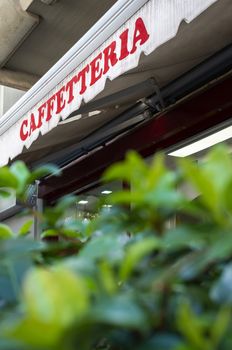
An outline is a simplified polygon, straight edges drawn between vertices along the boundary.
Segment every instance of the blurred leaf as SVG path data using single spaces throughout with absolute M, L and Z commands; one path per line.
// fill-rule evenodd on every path
M 67 228 L 62 228 L 60 231 L 61 235 L 64 237 L 70 238 L 77 239 L 81 238 L 81 234 L 75 230 Z
M 6 337 L 19 342 L 19 344 L 22 344 L 23 346 L 22 350 L 41 350 L 45 350 L 56 349 L 56 345 L 62 337 L 61 329 L 56 323 L 52 324 L 48 324 L 41 321 L 32 317 L 28 316 L 27 318 L 13 322 L 10 322 L 3 325 L 1 333 Z M 10 348 L 10 350 L 18 350 L 17 346 L 16 348 Z
M 232 189 L 232 175 L 229 181 L 228 179 L 228 181 L 226 185 L 225 183 L 223 194 L 222 192 L 223 199 L 225 206 L 225 208 L 229 210 L 231 214 L 232 212 L 232 195 L 231 197 Z
M 102 259 L 109 259 L 109 261 L 117 261 L 122 259 L 124 255 L 124 250 L 125 242 L 123 238 L 114 234 L 107 234 L 99 237 L 95 237 L 88 242 L 79 253 L 79 256 L 84 258 L 93 260 Z
M 211 330 L 211 338 L 212 346 L 214 346 L 216 348 L 220 343 L 228 330 L 231 319 L 231 308 L 229 308 L 225 307 L 227 308 L 222 308 L 218 313 L 216 318 L 214 320 Z
M 203 163 L 203 168 L 205 173 L 208 177 L 213 183 L 215 188 L 217 189 L 218 193 L 222 193 L 224 189 L 231 180 L 232 176 L 232 160 L 227 148 L 226 149 L 225 145 L 219 144 L 218 146 L 214 148 L 208 153 L 207 159 L 208 160 Z
M 39 167 L 32 172 L 28 178 L 27 183 L 27 184 L 31 184 L 32 183 L 36 180 L 41 179 L 41 178 L 46 176 L 51 175 L 59 176 L 61 173 L 60 169 L 56 166 L 51 164 L 47 164 Z
M 208 344 L 208 343 L 204 337 L 205 329 L 205 323 L 193 313 L 191 309 L 189 304 L 185 303 L 181 304 L 179 310 L 177 317 L 177 326 L 180 332 L 185 336 L 188 341 L 190 346 L 194 349 L 204 350 L 209 349 Z
M 162 246 L 169 251 L 181 249 L 188 247 L 195 249 L 201 249 L 207 246 L 207 241 L 204 234 L 203 233 L 199 226 L 193 227 L 189 225 L 180 225 L 176 228 L 170 230 L 165 233 L 162 240 Z M 208 231 L 207 234 L 208 236 Z
M 139 154 L 133 151 L 131 151 L 127 153 L 125 162 L 120 162 L 112 166 L 107 170 L 103 176 L 103 180 L 106 181 L 123 180 L 128 182 L 129 183 L 139 186 L 141 186 L 141 178 L 146 178 L 147 172 L 148 172 L 148 168 L 146 164 Z
M 19 232 L 19 236 L 24 236 L 30 233 L 30 231 L 34 221 L 32 220 L 34 219 L 29 219 L 31 220 L 26 221 L 20 229 Z
M 21 161 L 17 161 L 13 163 L 10 168 L 10 171 L 17 179 L 18 184 L 17 189 L 17 193 L 19 194 L 23 194 L 23 191 L 24 193 L 26 187 L 27 181 L 30 175 L 30 173 L 26 165 Z
M 11 277 L 10 279 L 9 272 L 6 266 L 2 266 L 2 267 L 0 270 L 0 299 L 2 302 L 2 306 L 5 307 L 9 305 L 9 303 L 13 303 L 16 302 L 17 296 L 15 292 L 15 290 L 12 284 Z M 3 269 L 4 267 L 4 271 Z
M 87 240 L 91 234 L 91 230 L 89 233 L 88 225 L 89 223 L 82 219 L 74 220 L 73 221 L 72 219 L 67 221 L 61 222 L 61 224 L 59 228 L 59 230 L 62 235 L 63 236 L 69 238 L 75 238 L 80 240 L 83 242 Z
M 99 212 L 93 215 L 89 212 L 89 224 L 71 218 L 76 209 L 77 197 L 68 196 L 44 210 L 42 222 L 44 231 L 43 237 L 60 235 L 59 241 L 34 242 L 29 239 L 17 238 L 0 241 L 0 339 L 4 328 L 11 340 L 21 340 L 22 350 L 114 350 L 123 349 L 146 350 L 232 350 L 232 319 L 231 315 L 232 289 L 232 202 L 231 198 L 232 180 L 232 158 L 227 149 L 220 147 L 211 152 L 207 158 L 196 162 L 186 159 L 181 160 L 179 169 L 171 170 L 165 164 L 166 156 L 158 153 L 152 162 L 147 162 L 134 152 L 130 152 L 124 161 L 111 167 L 105 174 L 105 180 L 117 180 L 126 182 L 131 187 L 103 199 L 99 205 Z M 21 177 L 18 195 L 22 199 L 28 182 L 56 170 L 54 166 L 43 167 L 31 173 L 21 162 L 14 168 L 8 168 L 3 175 L 3 180 L 8 171 L 15 177 Z M 198 196 L 193 201 L 185 189 L 190 187 Z M 108 211 L 101 207 L 106 203 L 115 205 Z M 27 278 L 22 291 L 21 286 L 27 272 Z M 17 346 L 7 349 L 18 350 Z M 14 184 L 18 189 L 18 179 Z M 22 230 L 27 233 L 28 228 Z
M 21 238 L 15 238 L 15 239 L 0 241 L 0 263 L 2 258 L 4 261 L 6 257 L 10 257 L 8 258 L 11 259 L 27 255 L 28 254 L 32 254 L 43 251 L 45 247 L 44 243 L 40 241 L 29 240 L 31 239 L 26 240 Z
M 56 227 L 60 226 L 60 224 L 59 220 L 65 215 L 65 211 L 71 207 L 72 207 L 72 205 L 76 203 L 77 199 L 75 196 L 71 196 L 69 195 L 62 198 L 58 201 L 54 207 L 49 207 L 45 208 L 44 213 L 44 220 L 46 220 L 48 224 L 48 226 L 54 227 L 55 225 Z
M 16 176 L 12 173 L 8 167 L 4 167 L 0 168 L 0 187 L 7 187 L 16 189 L 18 185 L 18 181 Z
M 58 231 L 54 229 L 49 229 L 44 231 L 43 231 L 41 235 L 41 238 L 52 237 L 56 236 L 58 235 Z
M 57 211 L 62 212 L 63 212 L 71 206 L 77 202 L 77 197 L 75 196 L 69 195 L 64 197 L 59 200 L 55 207 Z
M 104 287 L 105 287 L 105 289 L 109 294 L 113 294 L 116 292 L 117 288 L 117 283 L 113 270 L 108 262 L 104 261 L 103 261 L 99 264 L 100 270 L 100 277 Z
M 14 237 L 14 235 L 12 231 L 7 225 L 3 224 L 0 223 L 0 239 L 9 239 Z
M 224 269 L 222 274 L 221 276 L 212 289 L 211 294 L 212 299 L 217 302 L 221 304 L 228 304 L 232 305 L 232 264 L 228 264 Z
M 200 198 L 205 205 L 206 205 L 208 209 L 214 213 L 217 213 L 217 203 L 218 197 L 217 192 L 213 184 L 212 180 L 213 179 L 208 177 L 208 174 L 205 174 L 201 167 L 192 161 L 186 158 L 184 158 L 179 161 L 181 169 L 183 170 L 186 178 L 195 188 L 198 192 L 202 194 Z
M 108 202 L 114 204 L 129 204 L 133 203 L 138 205 L 139 204 L 144 204 L 143 199 L 144 201 L 144 194 L 140 192 L 134 191 L 133 192 L 125 190 L 126 191 L 119 191 L 112 194 L 108 196 Z
M 148 321 L 146 315 L 140 306 L 130 297 L 123 295 L 118 295 L 112 298 L 105 298 L 100 301 L 92 308 L 91 313 L 91 318 L 96 321 L 107 325 L 114 325 L 116 326 L 137 329 L 142 332 L 148 325 Z
M 12 341 L 14 340 L 0 339 L 0 349 L 3 350 L 28 350 L 23 345 L 18 342 Z
M 20 290 L 23 278 L 25 277 L 25 273 L 32 267 L 33 263 L 33 257 L 25 253 L 20 256 L 11 256 L 6 254 L 5 259 L 2 259 L 0 266 L 0 301 L 4 300 L 6 307 L 10 303 L 15 303 L 18 299 L 20 295 L 21 290 Z
M 156 187 L 157 184 L 167 172 L 167 170 L 164 163 L 164 155 L 159 153 L 155 155 L 150 167 L 150 169 L 147 177 L 148 179 L 148 184 L 149 188 L 152 188 Z
M 183 195 L 182 194 L 177 192 L 175 188 L 170 188 L 170 190 L 166 184 L 161 187 L 161 183 L 158 188 L 154 190 L 149 192 L 145 197 L 146 202 L 157 208 L 158 207 L 165 207 L 166 209 L 171 208 L 178 211 L 178 207 L 182 206 L 185 204 L 185 200 Z
M 75 256 L 67 258 L 65 261 L 62 261 L 62 266 L 63 266 L 78 274 L 79 275 L 80 274 L 86 277 L 92 276 L 94 277 L 98 270 L 98 265 L 93 261 L 89 259 L 85 259 L 84 257 L 80 257 L 79 255 L 77 256 Z
M 59 211 L 56 210 L 56 208 L 50 207 L 46 208 L 45 208 L 43 215 L 43 218 L 48 227 L 55 227 L 58 222 L 60 219 L 64 214 L 63 212 Z
M 149 254 L 156 249 L 157 250 L 160 246 L 160 241 L 156 238 L 149 237 L 134 243 L 128 247 L 125 258 L 120 270 L 120 278 L 123 280 L 127 279 L 135 267 L 142 258 Z
M 59 267 L 59 268 L 53 270 L 38 268 L 31 271 L 26 278 L 23 290 L 23 296 L 27 312 L 30 317 L 34 319 L 48 324 L 52 324 L 65 327 L 75 320 L 80 318 L 87 311 L 88 305 L 88 292 L 83 279 L 79 276 L 75 275 L 70 271 L 64 268 Z
M 166 350 L 172 350 L 177 349 L 177 348 L 180 344 L 180 339 L 177 335 L 173 334 L 166 332 L 168 333 L 162 333 L 155 335 L 150 339 L 144 342 L 144 344 L 137 350 L 149 350 L 153 349 Z

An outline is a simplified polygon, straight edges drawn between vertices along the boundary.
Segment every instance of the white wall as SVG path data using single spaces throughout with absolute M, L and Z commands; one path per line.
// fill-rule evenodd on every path
M 26 92 L 15 89 L 9 87 L 1 86 L 0 87 L 0 119 L 22 96 Z M 17 233 L 25 222 L 32 218 L 32 216 L 25 216 L 15 215 L 11 217 L 3 221 L 3 222 L 11 228 L 13 232 Z M 16 205 L 16 199 L 15 194 L 12 190 L 12 195 L 8 198 L 0 199 L 0 213 Z M 33 232 L 33 226 L 32 228 L 31 232 L 32 230 Z
M 0 213 L 10 208 L 15 206 L 16 204 L 16 198 L 15 193 L 16 192 L 12 191 L 10 196 L 6 198 L 1 198 L 0 196 Z
M 2 117 L 10 108 L 11 107 L 24 95 L 25 91 L 18 90 L 13 88 L 2 86 L 0 86 L 0 117 Z

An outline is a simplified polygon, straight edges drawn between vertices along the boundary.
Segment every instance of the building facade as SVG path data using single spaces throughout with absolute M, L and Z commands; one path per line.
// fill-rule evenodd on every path
M 0 120 L 0 144 L 2 165 L 14 159 L 22 159 L 31 167 L 48 162 L 57 163 L 63 170 L 63 175 L 59 178 L 50 177 L 42 180 L 38 190 L 40 200 L 52 203 L 64 194 L 77 193 L 90 198 L 81 199 L 84 206 L 103 192 L 114 190 L 99 187 L 99 179 L 105 168 L 114 162 L 123 158 L 128 150 L 135 149 L 146 158 L 162 149 L 168 157 L 198 154 L 213 144 L 230 138 L 231 107 L 232 29 L 230 25 L 232 17 L 232 3 L 228 0 L 172 0 L 119 0 L 97 21 L 51 69 L 46 72 Z M 51 6 L 58 11 L 64 1 L 60 0 Z

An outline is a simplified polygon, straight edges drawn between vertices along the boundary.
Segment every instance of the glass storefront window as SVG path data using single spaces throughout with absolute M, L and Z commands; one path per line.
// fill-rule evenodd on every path
M 82 219 L 86 221 L 90 220 L 98 215 L 99 210 L 105 210 L 110 211 L 113 205 L 107 204 L 102 203 L 102 206 L 100 200 L 114 192 L 122 189 L 122 183 L 118 182 L 114 182 L 104 185 L 99 185 L 79 195 L 77 193 L 77 201 L 72 207 L 66 214 L 65 220 Z

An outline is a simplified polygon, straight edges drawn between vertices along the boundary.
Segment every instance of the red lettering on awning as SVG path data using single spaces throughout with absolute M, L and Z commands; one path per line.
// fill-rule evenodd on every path
M 71 103 L 74 99 L 76 97 L 83 95 L 87 90 L 89 88 L 95 84 L 113 67 L 119 62 L 127 58 L 130 54 L 134 54 L 137 50 L 138 46 L 142 46 L 147 41 L 149 37 L 146 27 L 141 17 L 139 17 L 135 22 L 133 30 L 127 28 L 119 35 L 118 40 L 114 40 L 109 44 L 89 63 L 88 63 L 63 86 L 61 87 L 59 91 L 51 96 L 48 100 L 38 107 L 36 112 L 31 114 L 29 119 L 23 120 L 20 130 L 20 137 L 22 141 L 26 141 L 29 136 L 37 129 L 40 129 L 44 123 L 50 121 L 52 117 L 58 114 L 61 114 L 65 107 Z M 129 36 L 132 36 L 132 48 L 129 48 Z

